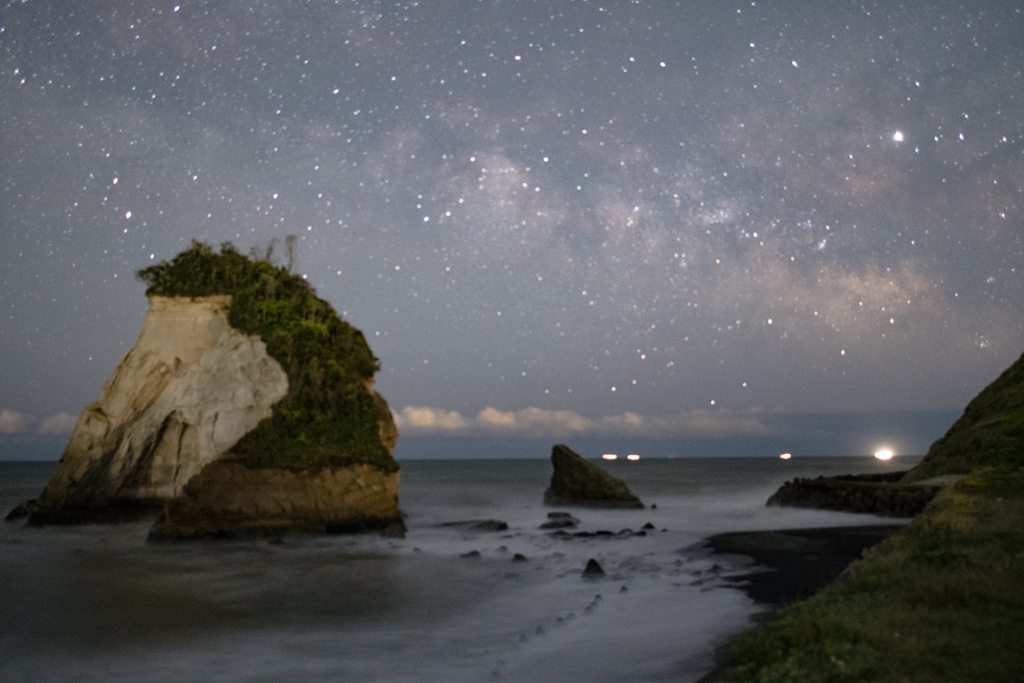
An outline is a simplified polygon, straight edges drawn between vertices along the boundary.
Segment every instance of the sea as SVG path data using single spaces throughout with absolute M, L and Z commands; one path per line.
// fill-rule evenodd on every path
M 602 467 L 624 480 L 647 507 L 634 510 L 563 508 L 580 520 L 576 531 L 612 531 L 611 535 L 562 538 L 539 528 L 552 510 L 541 501 L 552 470 L 548 460 L 410 460 L 402 463 L 400 502 L 409 531 L 404 539 L 351 535 L 151 544 L 146 538 L 149 522 L 34 528 L 18 522 L 0 522 L 0 681 L 589 681 L 696 681 L 715 667 L 714 652 L 766 609 L 745 596 L 735 578 L 750 569 L 708 553 L 701 540 L 717 532 L 890 523 L 874 516 L 765 506 L 765 501 L 778 486 L 791 477 L 887 471 L 909 467 L 908 460 L 884 462 L 863 456 L 807 458 L 690 458 L 603 462 Z M 0 511 L 40 493 L 56 464 L 0 461 Z M 474 531 L 444 524 L 485 519 L 507 522 L 507 531 Z M 606 574 L 594 580 L 581 576 L 588 559 L 596 559 Z M 645 535 L 620 533 L 650 525 Z

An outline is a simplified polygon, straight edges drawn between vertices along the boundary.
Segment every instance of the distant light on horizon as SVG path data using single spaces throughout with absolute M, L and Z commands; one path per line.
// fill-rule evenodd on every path
M 878 450 L 874 454 L 874 458 L 881 461 L 887 461 L 891 460 L 894 456 L 894 451 L 888 448 L 883 448 Z
M 779 459 L 784 460 L 790 460 L 792 457 L 792 453 L 788 452 L 784 452 L 779 455 Z
M 611 461 L 617 460 L 618 456 L 617 454 L 607 453 L 602 455 L 602 459 L 604 460 Z
M 628 461 L 636 461 L 640 460 L 640 455 L 638 454 L 630 454 L 626 456 L 626 457 Z

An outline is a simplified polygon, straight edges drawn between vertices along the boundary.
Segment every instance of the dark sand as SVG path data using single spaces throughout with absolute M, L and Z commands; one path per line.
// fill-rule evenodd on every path
M 715 535 L 706 540 L 706 544 L 714 553 L 749 558 L 750 572 L 734 577 L 738 586 L 757 602 L 767 605 L 782 606 L 814 594 L 833 580 L 854 560 L 859 559 L 864 551 L 901 528 L 903 524 L 882 525 L 818 528 L 752 532 L 734 532 Z M 734 558 L 740 564 L 744 559 Z
M 903 523 L 894 524 L 724 533 L 709 537 L 704 545 L 717 555 L 728 556 L 730 562 L 750 567 L 750 572 L 730 576 L 736 587 L 744 591 L 755 601 L 771 609 L 760 617 L 769 616 L 776 609 L 813 595 L 832 581 L 853 561 L 860 558 L 864 551 L 903 527 Z M 729 644 L 723 644 L 716 652 L 717 667 L 701 678 L 697 683 L 717 683 L 725 678 L 723 655 Z

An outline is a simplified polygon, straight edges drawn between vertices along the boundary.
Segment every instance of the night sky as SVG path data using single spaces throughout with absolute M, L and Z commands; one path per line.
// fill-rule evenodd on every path
M 364 334 L 383 365 L 376 384 L 399 417 L 402 455 L 517 452 L 512 441 L 644 445 L 667 455 L 868 452 L 880 438 L 904 452 L 923 452 L 976 393 L 1024 351 L 1024 8 L 1021 2 L 612 2 L 33 1 L 3 3 L 0 12 L 0 303 L 0 456 L 59 455 L 74 415 L 95 398 L 138 333 L 147 303 L 134 270 L 173 256 L 194 240 L 231 241 L 243 252 L 295 233 L 300 239 L 294 268 Z

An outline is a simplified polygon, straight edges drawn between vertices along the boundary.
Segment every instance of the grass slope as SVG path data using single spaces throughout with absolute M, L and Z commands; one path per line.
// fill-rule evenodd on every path
M 977 466 L 1007 464 L 1024 461 L 1024 354 L 970 402 L 962 415 L 944 436 L 935 442 L 922 462 L 907 474 L 905 481 L 916 481 L 939 475 L 967 473 Z
M 387 410 L 365 386 L 379 367 L 361 332 L 341 319 L 327 302 L 317 297 L 311 286 L 285 268 L 240 254 L 230 243 L 222 243 L 219 254 L 208 244 L 193 241 L 190 247 L 172 259 L 138 271 L 137 275 L 147 286 L 147 295 L 198 297 L 217 294 L 232 295 L 229 323 L 240 331 L 261 337 L 269 354 L 279 362 L 290 380 L 287 395 L 273 407 L 272 417 L 263 421 L 232 448 L 250 467 L 283 467 L 293 469 L 364 462 L 392 471 L 398 467 L 379 437 L 378 420 Z
M 730 647 L 726 680 L 739 682 L 834 681 L 999 681 L 1024 680 L 1024 651 L 1020 648 L 1024 625 L 1024 468 L 999 467 L 979 469 L 940 496 L 903 531 L 882 542 L 849 568 L 837 581 L 813 597 L 785 609 L 773 620 L 740 636 Z

